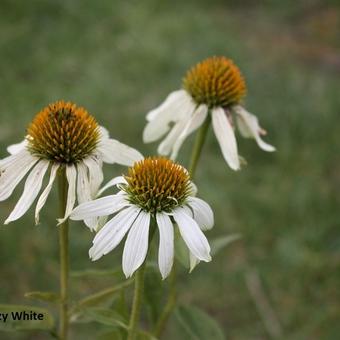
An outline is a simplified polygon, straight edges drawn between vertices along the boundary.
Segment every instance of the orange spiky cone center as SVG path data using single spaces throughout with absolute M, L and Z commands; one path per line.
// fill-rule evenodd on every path
M 37 157 L 61 163 L 76 163 L 93 153 L 99 141 L 99 127 L 96 121 L 85 109 L 70 102 L 60 101 L 50 104 L 37 114 L 27 129 L 28 150 Z
M 171 212 L 174 208 L 183 204 L 191 192 L 191 184 L 189 175 L 185 168 L 166 158 L 158 157 L 160 158 L 147 158 L 141 161 L 135 163 L 133 167 L 129 168 L 128 174 L 124 176 L 127 182 L 122 188 L 128 195 L 130 202 L 139 206 L 146 211 L 154 213 L 159 212 Z
M 210 108 L 218 106 L 227 107 L 239 103 L 246 93 L 246 85 L 238 67 L 233 62 L 233 61 L 225 57 L 211 57 L 196 65 L 188 71 L 183 81 L 183 88 L 192 96 L 196 103 L 208 105 Z

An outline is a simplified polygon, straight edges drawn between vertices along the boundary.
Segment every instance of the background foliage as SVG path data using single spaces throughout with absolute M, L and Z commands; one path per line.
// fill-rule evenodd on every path
M 246 282 L 247 275 L 255 270 L 262 282 L 259 292 L 270 303 L 281 326 L 283 339 L 336 339 L 339 333 L 340 263 L 339 205 L 340 169 L 339 81 L 340 65 L 340 8 L 337 1 L 283 1 L 242 2 L 217 0 L 205 1 L 102 1 L 2 0 L 0 4 L 0 96 L 0 158 L 6 155 L 6 145 L 22 140 L 27 124 L 44 105 L 59 99 L 71 100 L 85 107 L 119 140 L 141 150 L 145 155 L 154 153 L 156 145 L 142 145 L 141 136 L 147 111 L 160 103 L 169 92 L 180 87 L 182 76 L 191 65 L 210 55 L 227 55 L 240 66 L 248 85 L 246 108 L 258 115 L 262 124 L 270 132 L 266 140 L 277 147 L 278 153 L 268 154 L 260 151 L 253 141 L 239 139 L 240 152 L 248 160 L 248 166 L 238 173 L 232 172 L 223 161 L 216 140 L 210 135 L 196 180 L 199 184 L 201 197 L 210 203 L 216 213 L 216 226 L 209 237 L 241 232 L 243 237 L 218 254 L 210 265 L 202 264 L 190 276 L 183 272 L 180 283 L 182 304 L 192 303 L 203 308 L 220 323 L 229 339 L 269 339 L 270 331 L 258 308 Z M 28 291 L 58 289 L 57 231 L 53 222 L 57 214 L 55 190 L 43 212 L 40 225 L 34 228 L 32 211 L 18 222 L 0 228 L 1 303 L 26 304 L 24 293 Z M 121 251 L 116 251 L 93 265 L 86 256 L 93 236 L 82 224 L 73 223 L 71 235 L 73 269 L 115 268 L 119 264 Z M 112 278 L 104 277 L 97 280 L 83 279 L 76 281 L 81 287 L 74 293 L 81 295 L 112 283 Z M 10 200 L 0 204 L 0 220 L 4 221 L 20 195 L 20 187 Z M 93 339 L 99 328 L 90 325 L 79 327 L 83 339 Z M 6 339 L 45 339 L 44 334 L 19 335 L 5 334 Z M 187 339 L 172 326 L 166 339 Z M 106 180 L 124 170 L 118 167 L 106 168 Z M 180 160 L 186 162 L 191 146 L 187 142 Z

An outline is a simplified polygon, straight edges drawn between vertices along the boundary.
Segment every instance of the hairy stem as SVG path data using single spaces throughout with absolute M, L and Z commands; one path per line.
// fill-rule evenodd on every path
M 135 340 L 137 337 L 138 329 L 138 325 L 143 294 L 144 286 L 144 277 L 146 261 L 145 261 L 135 274 L 135 283 L 133 303 L 130 318 L 127 340 Z
M 191 156 L 189 167 L 189 172 L 192 180 L 194 177 L 198 163 L 201 154 L 206 138 L 207 134 L 211 121 L 210 114 L 208 114 L 208 116 L 196 135 L 196 137 L 192 151 Z
M 68 330 L 68 281 L 69 269 L 68 228 L 69 230 L 68 219 L 59 226 L 59 240 L 60 262 L 60 308 L 59 315 L 60 319 L 59 332 L 59 340 L 67 340 Z M 68 187 L 65 170 L 63 168 L 58 177 L 59 190 L 59 194 L 60 216 L 64 216 L 66 207 L 67 199 L 67 189 Z

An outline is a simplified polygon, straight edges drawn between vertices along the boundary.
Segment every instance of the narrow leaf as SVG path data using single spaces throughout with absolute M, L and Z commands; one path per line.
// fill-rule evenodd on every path
M 71 277 L 76 278 L 84 279 L 85 278 L 89 278 L 104 277 L 121 275 L 121 269 L 111 270 L 98 270 L 88 269 L 86 270 L 72 271 L 70 274 Z
M 187 340 L 204 340 L 208 339 L 221 340 L 226 340 L 223 332 L 217 322 L 213 319 L 205 312 L 196 307 L 190 306 L 181 306 L 176 309 L 175 315 L 179 325 L 185 333 Z
M 106 302 L 116 294 L 130 285 L 133 281 L 134 280 L 128 280 L 124 282 L 114 286 L 90 295 L 84 298 L 77 303 L 73 308 L 70 313 L 74 313 L 84 308 L 97 305 Z
M 117 327 L 127 329 L 128 327 L 124 319 L 117 312 L 112 309 L 108 308 L 87 308 L 83 310 L 77 315 L 70 320 L 73 322 L 85 323 L 92 322 L 96 322 L 108 326 Z
M 49 302 L 56 303 L 60 301 L 60 298 L 58 294 L 51 292 L 47 292 L 35 291 L 33 292 L 29 292 L 24 295 L 27 298 L 31 299 L 45 302 Z
M 219 237 L 215 239 L 210 242 L 211 248 L 211 255 L 213 256 L 215 255 L 224 248 L 233 242 L 237 240 L 241 239 L 242 235 L 240 234 L 231 234 L 233 235 L 223 236 Z

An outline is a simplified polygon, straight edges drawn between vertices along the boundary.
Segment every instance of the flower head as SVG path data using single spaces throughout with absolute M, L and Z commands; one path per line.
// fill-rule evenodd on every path
M 69 102 L 60 101 L 49 105 L 38 113 L 28 128 L 28 145 L 27 147 L 31 154 L 43 159 L 68 164 L 76 163 L 92 154 L 96 148 L 100 140 L 100 128 L 94 117 L 90 115 L 85 109 Z
M 223 57 L 213 57 L 205 60 L 191 68 L 187 73 L 187 74 L 183 81 L 183 86 L 197 104 L 205 104 L 209 107 L 221 106 L 222 107 L 238 104 L 245 95 L 246 91 L 246 85 L 238 67 L 230 59 Z
M 241 101 L 246 93 L 246 84 L 238 68 L 230 59 L 223 57 L 212 57 L 201 62 L 188 71 L 183 81 L 183 89 L 171 93 L 161 105 L 147 114 L 148 122 L 143 133 L 143 139 L 146 143 L 155 141 L 168 134 L 158 147 L 158 152 L 163 155 L 171 155 L 172 160 L 176 158 L 177 154 L 185 139 L 202 125 L 208 119 L 212 119 L 212 125 L 223 155 L 229 166 L 234 170 L 240 169 L 240 163 L 234 130 L 237 125 L 242 136 L 255 139 L 260 148 L 266 151 L 275 151 L 274 147 L 264 142 L 260 136 L 266 133 L 259 125 L 257 117 L 245 110 L 241 105 Z
M 161 212 L 165 212 L 169 213 L 177 206 L 182 205 L 190 194 L 192 189 L 190 179 L 188 174 L 183 167 L 165 158 L 147 158 L 142 161 L 135 163 L 133 167 L 129 168 L 128 175 L 124 176 L 127 184 L 120 187 L 126 192 L 131 203 L 141 207 L 144 210 L 152 213 Z
M 49 105 L 37 114 L 28 128 L 26 137 L 21 143 L 9 146 L 8 151 L 11 155 L 0 161 L 0 201 L 6 200 L 12 193 L 21 180 L 29 173 L 25 185 L 24 191 L 11 214 L 5 222 L 6 224 L 19 218 L 26 213 L 37 197 L 41 189 L 44 177 L 50 166 L 50 178 L 48 183 L 38 200 L 35 213 L 36 224 L 39 222 L 39 213 L 47 199 L 59 170 L 65 171 L 68 183 L 68 195 L 65 215 L 61 220 L 65 220 L 72 210 L 77 197 L 79 203 L 85 202 L 94 198 L 103 180 L 102 162 L 131 165 L 137 160 L 142 159 L 142 155 L 137 151 L 110 138 L 108 132 L 96 122 L 95 118 L 88 113 L 85 109 L 69 102 L 59 101 Z M 86 223 L 91 229 L 95 228 L 97 223 L 96 219 L 87 219 Z
M 127 175 L 115 178 L 100 190 L 100 194 L 111 186 L 117 185 L 120 190 L 117 194 L 104 197 L 78 205 L 70 215 L 71 219 L 78 220 L 114 214 L 113 218 L 108 221 L 96 235 L 93 241 L 93 245 L 89 252 L 91 259 L 97 260 L 111 251 L 120 243 L 126 234 L 128 234 L 125 244 L 123 255 L 123 270 L 126 276 L 130 277 L 145 260 L 148 249 L 149 235 L 152 222 L 156 223 L 160 237 L 158 259 L 161 276 L 166 279 L 172 268 L 174 253 L 174 227 L 178 226 L 180 234 L 188 248 L 191 261 L 191 270 L 200 261 L 210 261 L 210 246 L 202 231 L 212 228 L 214 222 L 213 213 L 209 205 L 195 196 L 195 188 L 190 179 L 186 169 L 170 160 L 165 158 L 147 158 L 134 164 L 128 171 Z

